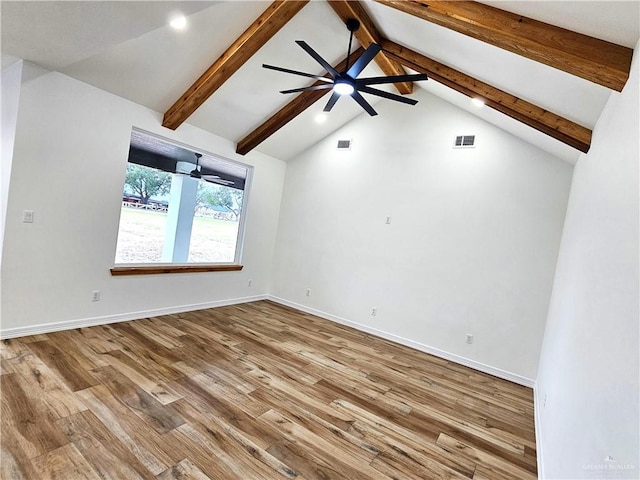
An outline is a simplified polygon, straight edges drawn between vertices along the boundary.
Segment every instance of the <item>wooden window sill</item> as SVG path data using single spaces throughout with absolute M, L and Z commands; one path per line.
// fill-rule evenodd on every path
M 110 270 L 112 276 L 122 276 L 139 275 L 162 274 L 185 273 L 213 272 L 220 271 L 239 271 L 243 269 L 243 265 L 231 264 L 200 264 L 198 265 L 168 265 L 146 266 L 126 266 L 114 267 Z

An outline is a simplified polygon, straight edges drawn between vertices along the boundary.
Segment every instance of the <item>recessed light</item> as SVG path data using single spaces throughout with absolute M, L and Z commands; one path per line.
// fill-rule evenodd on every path
M 186 18 L 182 15 L 178 15 L 174 17 L 173 17 L 170 22 L 170 26 L 174 28 L 175 29 L 182 29 L 186 27 L 187 23 L 187 22 Z
M 479 108 L 484 106 L 485 104 L 484 100 L 480 98 L 474 98 L 471 100 L 473 105 Z
M 326 113 L 323 112 L 316 115 L 315 118 L 316 123 L 323 123 L 326 121 L 327 117 Z

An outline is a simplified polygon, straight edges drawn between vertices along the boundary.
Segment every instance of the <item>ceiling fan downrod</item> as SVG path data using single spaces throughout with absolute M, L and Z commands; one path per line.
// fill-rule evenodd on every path
M 345 72 L 349 70 L 350 64 L 350 58 L 352 46 L 352 41 L 354 32 L 358 30 L 360 26 L 360 22 L 357 19 L 351 18 L 346 21 L 347 28 L 350 32 L 350 36 L 348 46 L 348 50 L 346 59 L 346 63 Z
M 194 178 L 201 178 L 201 172 L 198 168 L 199 164 L 199 161 L 202 156 L 202 154 L 198 153 L 194 153 L 196 157 L 196 164 L 194 170 L 190 171 L 190 176 Z

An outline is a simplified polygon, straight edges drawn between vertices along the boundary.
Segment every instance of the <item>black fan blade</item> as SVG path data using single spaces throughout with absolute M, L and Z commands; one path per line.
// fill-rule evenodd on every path
M 330 112 L 333 107 L 341 95 L 335 92 L 333 92 L 329 100 L 325 106 L 323 110 L 325 112 Z
M 409 82 L 427 80 L 428 78 L 426 74 L 412 74 L 408 75 L 398 75 L 377 77 L 373 77 L 357 79 L 356 82 L 356 86 L 365 85 L 370 85 L 392 83 Z
M 338 72 L 305 42 L 297 39 L 296 43 L 299 45 L 311 56 L 334 78 L 338 76 Z
M 358 76 L 377 54 L 381 49 L 381 47 L 373 42 L 348 70 L 346 74 L 354 78 Z
M 280 91 L 280 93 L 284 94 L 300 92 L 315 90 L 329 89 L 333 88 L 333 84 L 323 84 L 321 85 L 314 85 L 306 87 L 303 87 L 292 89 Z
M 281 67 L 274 66 L 266 64 L 262 64 L 263 68 L 270 69 L 282 72 L 302 76 L 319 80 L 331 83 L 333 79 L 318 75 L 292 70 Z
M 216 184 L 221 185 L 233 185 L 235 182 L 227 180 L 222 179 L 218 177 L 213 178 L 213 177 L 202 176 L 203 180 L 207 181 L 207 182 Z
M 414 105 L 418 103 L 416 100 L 398 95 L 384 91 L 372 88 L 366 86 L 362 86 L 357 89 L 361 92 L 370 94 L 407 104 Z
M 367 101 L 360 95 L 358 91 L 354 91 L 351 95 L 362 108 L 371 116 L 373 116 L 377 115 L 377 113 Z

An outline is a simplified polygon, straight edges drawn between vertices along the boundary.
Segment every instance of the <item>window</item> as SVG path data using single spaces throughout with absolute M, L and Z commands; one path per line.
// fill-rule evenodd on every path
M 115 258 L 116 267 L 121 266 L 164 264 L 238 264 L 240 259 L 242 232 L 244 222 L 245 190 L 250 173 L 250 167 L 220 158 L 212 154 L 177 144 L 134 128 L 132 132 L 126 176 L 122 197 L 122 204 Z

